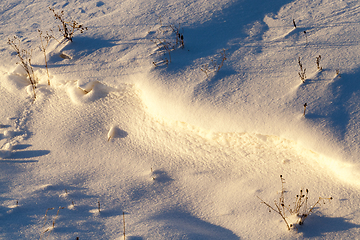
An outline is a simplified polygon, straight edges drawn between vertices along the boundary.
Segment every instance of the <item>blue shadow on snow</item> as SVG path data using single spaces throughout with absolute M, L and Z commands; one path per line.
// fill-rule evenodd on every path
M 172 62 L 164 71 L 171 73 L 176 73 L 181 69 L 185 69 L 191 66 L 196 59 L 212 57 L 215 54 L 219 54 L 220 50 L 225 49 L 228 57 L 240 48 L 244 48 L 247 51 L 254 51 L 258 53 L 262 52 L 262 47 L 254 45 L 253 43 L 262 39 L 262 34 L 268 30 L 267 26 L 263 21 L 265 15 L 274 13 L 275 14 L 285 5 L 293 1 L 290 0 L 264 1 L 262 0 L 246 0 L 242 1 L 237 1 L 228 5 L 227 7 L 218 12 L 213 13 L 212 19 L 201 24 L 196 24 L 184 27 L 183 32 L 185 43 L 185 48 L 176 50 L 172 52 Z M 201 82 L 194 90 L 194 95 L 211 94 L 215 93 L 221 87 L 223 79 L 236 73 L 237 72 L 228 65 L 226 60 L 224 65 L 219 72 L 212 77 Z M 251 37 L 251 45 L 246 49 L 248 34 L 245 30 L 256 22 L 260 24 L 260 31 Z M 219 55 L 219 59 L 212 59 L 215 61 L 221 63 L 221 58 Z M 292 19 L 288 19 L 289 26 L 292 26 Z M 179 63 L 177 59 L 181 59 Z M 210 62 L 203 62 L 206 64 Z
M 231 231 L 222 227 L 211 224 L 193 216 L 189 213 L 183 211 L 177 210 L 169 210 L 171 211 L 166 211 L 154 216 L 152 220 L 160 221 L 165 223 L 165 227 L 179 233 L 184 238 L 191 240 L 216 240 L 220 239 L 235 240 L 241 239 Z
M 94 52 L 104 48 L 110 48 L 116 45 L 113 40 L 108 40 L 99 38 L 95 38 L 83 36 L 76 36 L 73 38 L 73 42 L 69 42 L 65 43 L 66 45 L 62 48 L 61 52 L 68 51 L 72 53 L 73 55 L 68 57 L 74 60 L 93 54 Z M 65 59 L 61 58 L 58 54 L 56 54 L 49 57 L 51 58 L 48 60 L 49 66 L 48 65 L 49 68 L 54 67 L 64 66 L 65 65 L 63 64 L 56 64 L 63 61 Z M 71 65 L 71 63 L 67 63 L 66 65 Z
M 30 158 L 43 156 L 48 154 L 51 152 L 48 150 L 29 150 L 25 151 L 22 151 L 12 152 L 10 156 L 5 159 L 26 159 Z
M 334 218 L 316 215 L 311 215 L 297 231 L 302 232 L 304 237 L 308 238 L 325 236 L 326 233 L 345 231 L 349 230 L 353 228 L 360 228 L 360 225 L 354 224 L 347 221 L 347 219 L 340 217 Z
M 343 140 L 347 131 L 347 127 L 351 118 L 360 117 L 359 110 L 356 106 L 360 100 L 360 69 L 357 69 L 354 73 L 342 74 L 341 73 L 341 77 L 336 77 L 333 81 L 328 87 L 329 93 L 332 97 L 332 101 L 328 103 L 320 109 L 321 112 L 316 111 L 312 112 L 310 109 L 309 113 L 305 115 L 307 119 L 313 119 L 326 118 L 341 138 Z

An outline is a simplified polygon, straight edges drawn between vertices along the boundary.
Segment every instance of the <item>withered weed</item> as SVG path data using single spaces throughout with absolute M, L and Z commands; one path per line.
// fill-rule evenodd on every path
M 332 200 L 332 197 L 326 198 L 320 197 L 314 205 L 310 206 L 308 205 L 309 193 L 308 189 L 300 189 L 299 195 L 296 195 L 295 202 L 293 202 L 293 206 L 285 203 L 285 190 L 284 185 L 286 180 L 280 175 L 282 187 L 280 192 L 280 196 L 278 201 L 274 199 L 274 207 L 260 198 L 262 204 L 264 204 L 269 208 L 269 212 L 273 211 L 279 214 L 282 218 L 286 225 L 288 230 L 291 230 L 292 228 L 296 228 L 296 225 L 300 225 L 304 224 L 305 219 L 311 214 L 316 206 L 321 204 L 321 203 L 325 204 L 325 200 Z
M 37 86 L 37 79 L 34 72 L 32 64 L 32 49 L 28 50 L 22 48 L 21 44 L 21 40 L 18 37 L 14 36 L 13 38 L 9 38 L 8 40 L 8 44 L 15 50 L 16 54 L 20 61 L 16 63 L 20 65 L 25 71 L 28 79 L 32 87 L 34 101 L 36 98 L 36 94 L 35 90 Z
M 83 25 L 79 24 L 76 20 L 72 20 L 66 21 L 64 18 L 64 11 L 61 11 L 57 13 L 54 8 L 49 7 L 49 10 L 53 12 L 55 19 L 59 20 L 61 23 L 62 24 L 58 25 L 59 32 L 61 32 L 64 38 L 72 42 L 73 40 L 74 33 L 78 31 L 81 33 L 83 33 L 86 29 L 87 31 L 87 27 L 83 27 Z

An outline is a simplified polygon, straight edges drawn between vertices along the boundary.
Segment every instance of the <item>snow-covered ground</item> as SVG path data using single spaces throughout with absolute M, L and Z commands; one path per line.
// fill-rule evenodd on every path
M 124 217 L 126 239 L 136 240 L 151 239 L 358 239 L 360 232 L 360 96 L 360 2 L 353 0 L 276 0 L 272 1 L 254 0 L 147 0 L 125 1 L 106 0 L 30 1 L 2 0 L 0 7 L 0 215 L 0 239 L 124 239 Z M 263 204 L 262 200 L 275 208 L 274 200 L 279 203 L 283 189 L 286 205 L 293 206 L 300 189 L 308 189 L 308 211 L 321 197 L 334 199 L 321 201 L 302 224 L 289 231 L 281 216 Z M 7 42 L 15 36 L 22 40 L 21 48 L 32 51 L 32 65 L 38 80 L 35 102 L 31 86 L 14 51 Z M 64 41 L 58 29 L 59 22 L 49 8 L 64 12 L 64 19 L 73 19 L 89 29 L 74 34 L 73 42 Z M 54 37 L 46 49 L 50 81 L 49 85 L 38 29 L 44 33 L 52 28 Z M 180 44 L 169 53 L 157 47 L 162 44 L 175 43 L 177 38 L 172 28 L 184 36 L 184 48 Z M 299 57 L 307 76 L 304 84 L 300 78 Z M 295 218 L 287 212 L 286 219 L 290 223 Z M 320 56 L 321 71 L 317 67 L 316 58 Z M 221 70 L 215 71 L 211 68 L 214 63 Z M 282 189 L 281 174 L 285 180 Z

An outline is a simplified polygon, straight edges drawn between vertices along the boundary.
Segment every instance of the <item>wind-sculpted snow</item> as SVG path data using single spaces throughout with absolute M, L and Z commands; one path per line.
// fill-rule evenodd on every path
M 73 81 L 75 82 L 68 82 L 65 86 L 72 101 L 77 104 L 81 103 L 85 103 L 91 101 L 95 101 L 101 98 L 103 98 L 112 91 L 116 91 L 117 90 L 107 86 L 106 86 L 97 81 L 88 83 L 84 88 L 79 87 L 77 81 Z
M 360 226 L 359 107 L 359 57 L 358 40 L 360 8 L 358 1 L 283 0 L 201 1 L 172 0 L 168 1 L 70 1 L 62 2 L 5 0 L 1 9 L 0 77 L 0 239 L 124 239 L 124 224 L 127 239 L 325 239 L 357 238 Z M 307 218 L 304 225 L 288 232 L 279 214 L 270 211 L 259 199 L 272 204 L 283 191 L 286 202 L 292 204 L 300 189 L 309 191 L 309 206 L 320 198 L 333 198 L 330 202 L 318 205 Z M 22 39 L 22 46 L 32 50 L 32 62 L 37 81 L 34 100 L 33 90 L 13 51 L 5 41 L 15 35 Z M 53 7 L 89 29 L 85 33 L 74 33 L 73 42 L 64 42 L 57 32 L 58 26 L 48 7 Z M 39 28 L 45 33 L 51 28 L 58 39 L 52 39 L 46 51 L 49 74 L 48 79 L 43 53 L 39 49 Z M 178 27 L 185 44 L 169 51 L 158 46 L 159 41 L 173 41 L 176 36 L 169 25 Z M 222 66 L 207 74 L 201 70 L 207 65 Z M 299 76 L 299 71 L 306 72 L 303 83 Z M 284 187 L 279 178 L 280 174 L 285 180 Z M 321 61 L 317 65 L 316 60 L 321 54 Z M 299 58 L 304 69 L 300 71 Z

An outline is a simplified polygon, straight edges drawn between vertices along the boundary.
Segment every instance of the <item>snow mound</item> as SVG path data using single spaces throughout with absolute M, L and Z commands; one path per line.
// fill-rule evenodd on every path
M 110 139 L 119 138 L 125 138 L 128 134 L 127 132 L 123 130 L 116 126 L 112 126 L 114 127 L 111 127 L 108 133 L 108 141 L 110 141 Z
M 0 150 L 0 158 L 6 158 L 10 156 L 11 154 L 12 147 L 10 143 L 6 143 Z
M 111 92 L 116 90 L 101 83 L 97 81 L 90 82 L 83 87 L 79 87 L 78 81 L 71 81 L 66 84 L 67 93 L 74 104 L 84 104 L 89 102 L 93 102 L 97 100 L 105 97 Z

